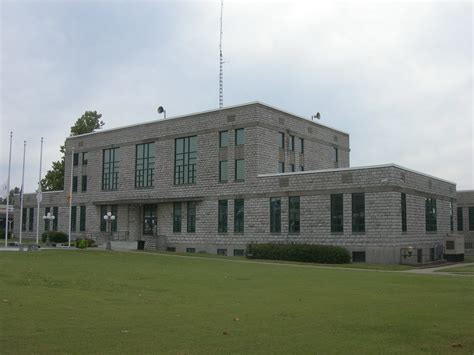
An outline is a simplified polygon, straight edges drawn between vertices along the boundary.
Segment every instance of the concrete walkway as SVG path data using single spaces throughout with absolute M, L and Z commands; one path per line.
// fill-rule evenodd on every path
M 448 265 L 430 268 L 423 268 L 407 270 L 403 271 L 406 273 L 425 274 L 444 275 L 467 276 L 474 277 L 474 275 L 470 274 L 451 273 L 450 274 L 449 269 L 462 267 L 470 266 L 474 265 L 474 261 L 469 263 L 459 263 Z

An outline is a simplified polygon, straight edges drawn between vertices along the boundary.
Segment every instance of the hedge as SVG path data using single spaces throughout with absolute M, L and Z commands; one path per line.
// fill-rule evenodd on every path
M 88 247 L 95 247 L 95 241 L 91 239 L 77 239 L 75 242 L 76 249 L 77 248 L 84 249 Z
M 349 251 L 344 248 L 339 246 L 325 245 L 293 244 L 274 244 L 269 243 L 265 244 L 248 244 L 246 254 L 248 258 L 259 259 L 279 260 L 305 262 L 335 264 L 350 263 L 351 259 Z
M 68 236 L 66 233 L 56 231 L 53 231 L 49 232 L 44 232 L 42 235 L 42 242 L 46 242 L 46 241 L 49 235 L 49 241 L 52 243 L 64 243 L 68 242 L 69 237 Z

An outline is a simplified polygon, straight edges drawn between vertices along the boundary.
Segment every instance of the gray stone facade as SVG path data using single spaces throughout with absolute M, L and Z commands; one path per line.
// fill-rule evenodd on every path
M 458 216 L 457 230 L 460 235 L 464 236 L 465 247 L 465 251 L 466 255 L 474 255 L 474 190 L 464 190 L 462 191 L 457 191 L 457 206 L 458 212 L 462 212 L 462 217 Z
M 443 246 L 446 237 L 456 233 L 456 187 L 454 183 L 409 170 L 392 164 L 368 167 L 350 168 L 349 134 L 340 131 L 260 103 L 252 103 L 238 106 L 108 130 L 66 138 L 66 153 L 65 190 L 69 191 L 70 183 L 71 151 L 78 153 L 78 164 L 73 167 L 73 174 L 78 180 L 78 191 L 72 194 L 72 204 L 77 207 L 76 231 L 72 238 L 91 238 L 103 240 L 108 233 L 100 230 L 101 206 L 117 205 L 117 228 L 112 238 L 123 240 L 146 240 L 146 248 L 168 249 L 183 252 L 192 250 L 230 255 L 239 254 L 250 243 L 262 242 L 336 244 L 355 252 L 365 252 L 365 261 L 382 263 L 425 262 L 433 259 L 433 249 Z M 192 184 L 175 185 L 175 139 L 190 136 L 197 136 L 196 182 Z M 150 142 L 155 150 L 153 187 L 135 188 L 136 145 Z M 102 190 L 103 168 L 103 151 L 110 148 L 119 148 L 118 187 L 113 190 Z M 68 192 L 44 193 L 40 211 L 43 216 L 45 206 L 59 206 L 58 230 L 67 232 L 69 219 Z M 365 202 L 365 232 L 352 233 L 352 193 L 363 193 Z M 331 194 L 343 194 L 343 232 L 331 233 Z M 300 196 L 300 232 L 289 233 L 289 196 Z M 270 197 L 281 197 L 281 232 L 270 233 Z M 436 199 L 436 231 L 425 232 L 425 202 L 427 198 Z M 244 199 L 244 232 L 234 233 L 234 203 L 236 199 Z M 144 235 L 144 205 L 156 206 L 155 227 L 152 235 Z M 228 200 L 227 233 L 218 233 L 218 200 Z M 187 232 L 187 204 L 190 200 L 196 202 L 196 228 L 194 232 Z M 181 232 L 173 232 L 173 203 L 181 203 Z M 244 159 L 245 172 L 243 181 L 235 180 L 235 160 Z M 402 233 L 401 193 L 406 193 L 407 231 Z M 219 161 L 227 161 L 228 182 L 219 181 Z M 79 231 L 79 206 L 85 206 L 85 231 Z M 235 131 L 244 128 L 245 144 L 235 145 Z M 25 194 L 25 207 L 37 207 L 35 194 Z M 222 131 L 228 131 L 228 145 L 220 148 L 218 133 Z M 81 191 L 82 176 L 87 176 L 87 191 Z M 407 247 L 418 251 L 411 256 L 404 255 Z M 278 173 L 279 163 L 284 163 L 285 173 Z M 87 152 L 87 166 L 82 161 L 82 152 Z M 35 232 L 23 231 L 25 237 L 32 238 Z M 15 206 L 15 217 L 19 219 L 19 207 Z M 44 231 L 44 222 L 40 220 L 39 229 Z M 283 149 L 280 140 L 282 132 L 284 136 Z M 19 232 L 20 225 L 16 224 L 15 234 Z M 293 165 L 296 172 L 287 172 Z M 291 137 L 295 137 L 293 150 Z M 451 230 L 451 218 L 455 220 Z M 303 151 L 300 138 L 304 140 Z

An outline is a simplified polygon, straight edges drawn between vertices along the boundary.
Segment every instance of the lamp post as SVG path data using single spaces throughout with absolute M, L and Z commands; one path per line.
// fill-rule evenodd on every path
M 103 219 L 107 221 L 107 223 L 109 230 L 110 234 L 109 232 L 107 243 L 106 246 L 106 250 L 112 250 L 111 245 L 111 239 L 112 235 L 111 222 L 115 220 L 115 216 L 111 213 L 113 212 L 107 212 L 107 214 L 103 216 Z
M 48 211 L 47 215 L 43 216 L 43 220 L 47 220 L 49 221 L 47 231 L 47 245 L 51 244 L 50 243 L 49 237 L 49 233 L 51 228 L 51 222 L 55 220 L 55 216 L 49 212 Z

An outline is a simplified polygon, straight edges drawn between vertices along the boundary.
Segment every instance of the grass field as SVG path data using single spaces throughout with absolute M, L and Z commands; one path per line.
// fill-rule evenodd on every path
M 234 262 L 211 258 L 199 258 L 149 254 L 87 251 L 43 251 L 35 253 L 21 253 L 5 252 L 0 254 L 0 353 L 216 353 L 350 353 L 354 354 L 391 353 L 415 354 L 420 353 L 471 354 L 474 349 L 474 283 L 471 277 L 408 274 L 400 272 L 374 272 L 359 270 L 342 270 L 294 265 Z

